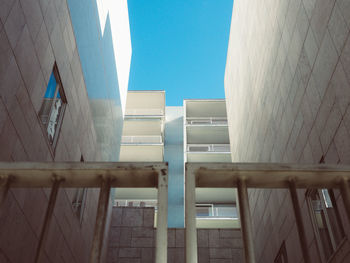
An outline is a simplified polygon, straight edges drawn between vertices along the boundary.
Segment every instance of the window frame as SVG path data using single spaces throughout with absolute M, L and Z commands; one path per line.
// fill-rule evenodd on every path
M 325 204 L 322 199 L 320 200 L 322 210 L 325 216 L 325 223 L 329 233 L 330 242 L 332 247 L 332 251 L 331 255 L 327 259 L 325 252 L 320 233 L 317 224 L 317 220 L 315 216 L 315 212 L 313 208 L 311 196 L 313 194 L 317 191 L 319 196 L 324 199 L 322 191 L 324 189 L 308 189 L 305 194 L 309 213 L 316 241 L 317 247 L 322 263 L 330 262 L 341 246 L 343 242 L 346 238 L 341 220 L 340 221 L 340 216 L 335 198 L 334 199 L 334 194 L 332 189 L 326 189 L 330 197 L 334 211 L 336 215 L 336 220 L 343 237 L 337 245 L 335 238 L 334 230 L 331 223 L 329 218 L 327 209 Z
M 68 103 L 59 72 L 56 63 L 55 63 L 51 72 L 54 76 L 57 83 L 57 84 L 54 95 L 54 99 L 56 98 L 58 93 L 59 93 L 62 103 L 59 116 L 57 120 L 57 127 L 56 127 L 54 136 L 51 143 L 47 129 L 49 124 L 49 120 L 45 125 L 43 122 L 40 113 L 41 109 L 40 107 L 39 114 L 40 124 L 44 132 L 47 142 L 50 147 L 49 147 L 54 155 L 55 151 L 58 141 L 65 112 Z M 50 106 L 50 110 L 49 117 L 53 108 L 54 104 L 54 103 Z M 42 107 L 45 98 L 43 98 L 41 106 Z M 47 91 L 48 85 L 46 85 L 46 89 L 45 92 Z

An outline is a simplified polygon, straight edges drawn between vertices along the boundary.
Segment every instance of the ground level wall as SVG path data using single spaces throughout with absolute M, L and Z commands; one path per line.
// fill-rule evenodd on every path
M 156 230 L 154 227 L 154 208 L 113 207 L 109 243 L 108 247 L 107 260 L 108 263 L 154 263 Z M 244 262 L 243 257 L 241 234 L 239 229 L 234 230 L 220 229 L 200 229 L 197 231 L 198 245 L 198 263 L 233 263 Z M 185 247 L 184 229 L 168 229 L 168 263 L 174 263 L 185 262 Z

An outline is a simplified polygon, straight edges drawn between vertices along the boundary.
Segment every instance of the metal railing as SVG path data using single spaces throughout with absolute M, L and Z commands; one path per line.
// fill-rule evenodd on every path
M 227 124 L 227 118 L 225 117 L 187 117 L 186 120 L 186 125 L 196 125 L 200 126 L 201 125 L 205 126 L 209 125 L 226 126 Z
M 196 204 L 196 216 L 197 218 L 206 219 L 236 219 L 238 218 L 237 213 L 237 208 L 233 205 L 229 205 L 209 204 Z
M 163 142 L 162 136 L 151 136 L 153 135 L 148 136 L 144 135 L 139 135 L 141 136 L 122 136 L 121 143 L 124 144 L 162 144 Z
M 125 109 L 125 116 L 163 116 L 164 114 L 164 110 L 160 108 L 145 108 L 143 109 Z
M 218 153 L 230 153 L 230 144 L 188 144 L 187 147 L 187 152 L 201 152 Z

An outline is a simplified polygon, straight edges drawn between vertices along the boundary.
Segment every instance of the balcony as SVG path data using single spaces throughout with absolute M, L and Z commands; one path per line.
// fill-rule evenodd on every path
M 160 108 L 138 108 L 128 109 L 128 107 L 125 111 L 125 117 L 127 118 L 138 117 L 142 116 L 143 117 L 159 117 L 164 116 L 164 109 Z
M 133 145 L 162 145 L 163 143 L 163 141 L 162 136 L 156 135 L 146 135 L 140 136 L 136 135 L 138 136 L 122 136 L 122 138 L 121 143 L 124 145 L 128 145 L 132 144 Z
M 227 118 L 225 117 L 187 117 L 186 120 L 186 125 L 207 126 L 227 126 Z
M 187 152 L 191 152 L 212 153 L 230 153 L 230 145 L 228 144 L 191 144 L 187 145 Z

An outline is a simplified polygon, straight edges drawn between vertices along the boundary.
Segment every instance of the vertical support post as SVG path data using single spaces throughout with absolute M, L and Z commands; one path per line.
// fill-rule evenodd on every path
M 345 209 L 349 220 L 350 222 L 350 193 L 349 180 L 348 180 L 345 178 L 343 178 L 340 183 L 340 187 L 341 195 L 344 203 Z
M 186 169 L 185 180 L 185 225 L 186 229 L 185 230 L 185 238 L 186 236 L 185 243 L 186 247 L 185 249 L 186 259 L 186 263 L 198 263 L 197 246 L 197 241 L 196 218 L 196 211 L 195 188 L 196 188 L 195 181 L 195 174 L 191 172 Z
M 96 219 L 94 233 L 90 255 L 90 263 L 98 263 L 100 262 L 102 246 L 103 242 L 104 235 L 106 222 L 108 207 L 110 196 L 111 182 L 112 182 L 111 178 L 102 178 L 101 183 L 99 198 Z
M 168 224 L 167 226 L 168 214 L 168 176 L 166 172 L 160 171 L 158 174 L 158 203 L 157 220 L 156 243 L 156 247 L 155 262 L 160 263 L 167 262 L 167 248 L 168 250 L 167 238 Z
M 0 209 L 5 199 L 6 199 L 10 184 L 10 178 L 7 176 L 0 176 Z
M 52 185 L 48 206 L 46 212 L 46 213 L 39 240 L 39 242 L 36 253 L 35 261 L 36 263 L 40 262 L 45 249 L 44 245 L 48 235 L 48 232 L 52 218 L 52 217 L 54 210 L 58 192 L 60 184 L 63 180 L 64 179 L 57 178 L 55 177 L 53 181 L 53 187 Z
M 239 210 L 241 225 L 242 236 L 244 248 L 245 258 L 245 262 L 248 263 L 255 263 L 254 245 L 252 232 L 251 214 L 250 216 L 249 202 L 246 183 L 245 179 L 241 178 L 237 180 L 237 187 L 239 206 Z
M 300 244 L 301 247 L 304 260 L 305 263 L 309 263 L 311 262 L 308 250 L 307 241 L 305 232 L 305 228 L 303 223 L 301 210 L 300 207 L 296 189 L 295 179 L 291 179 L 290 181 L 289 179 L 289 190 L 291 197 L 293 205 L 293 208 L 297 226 Z

